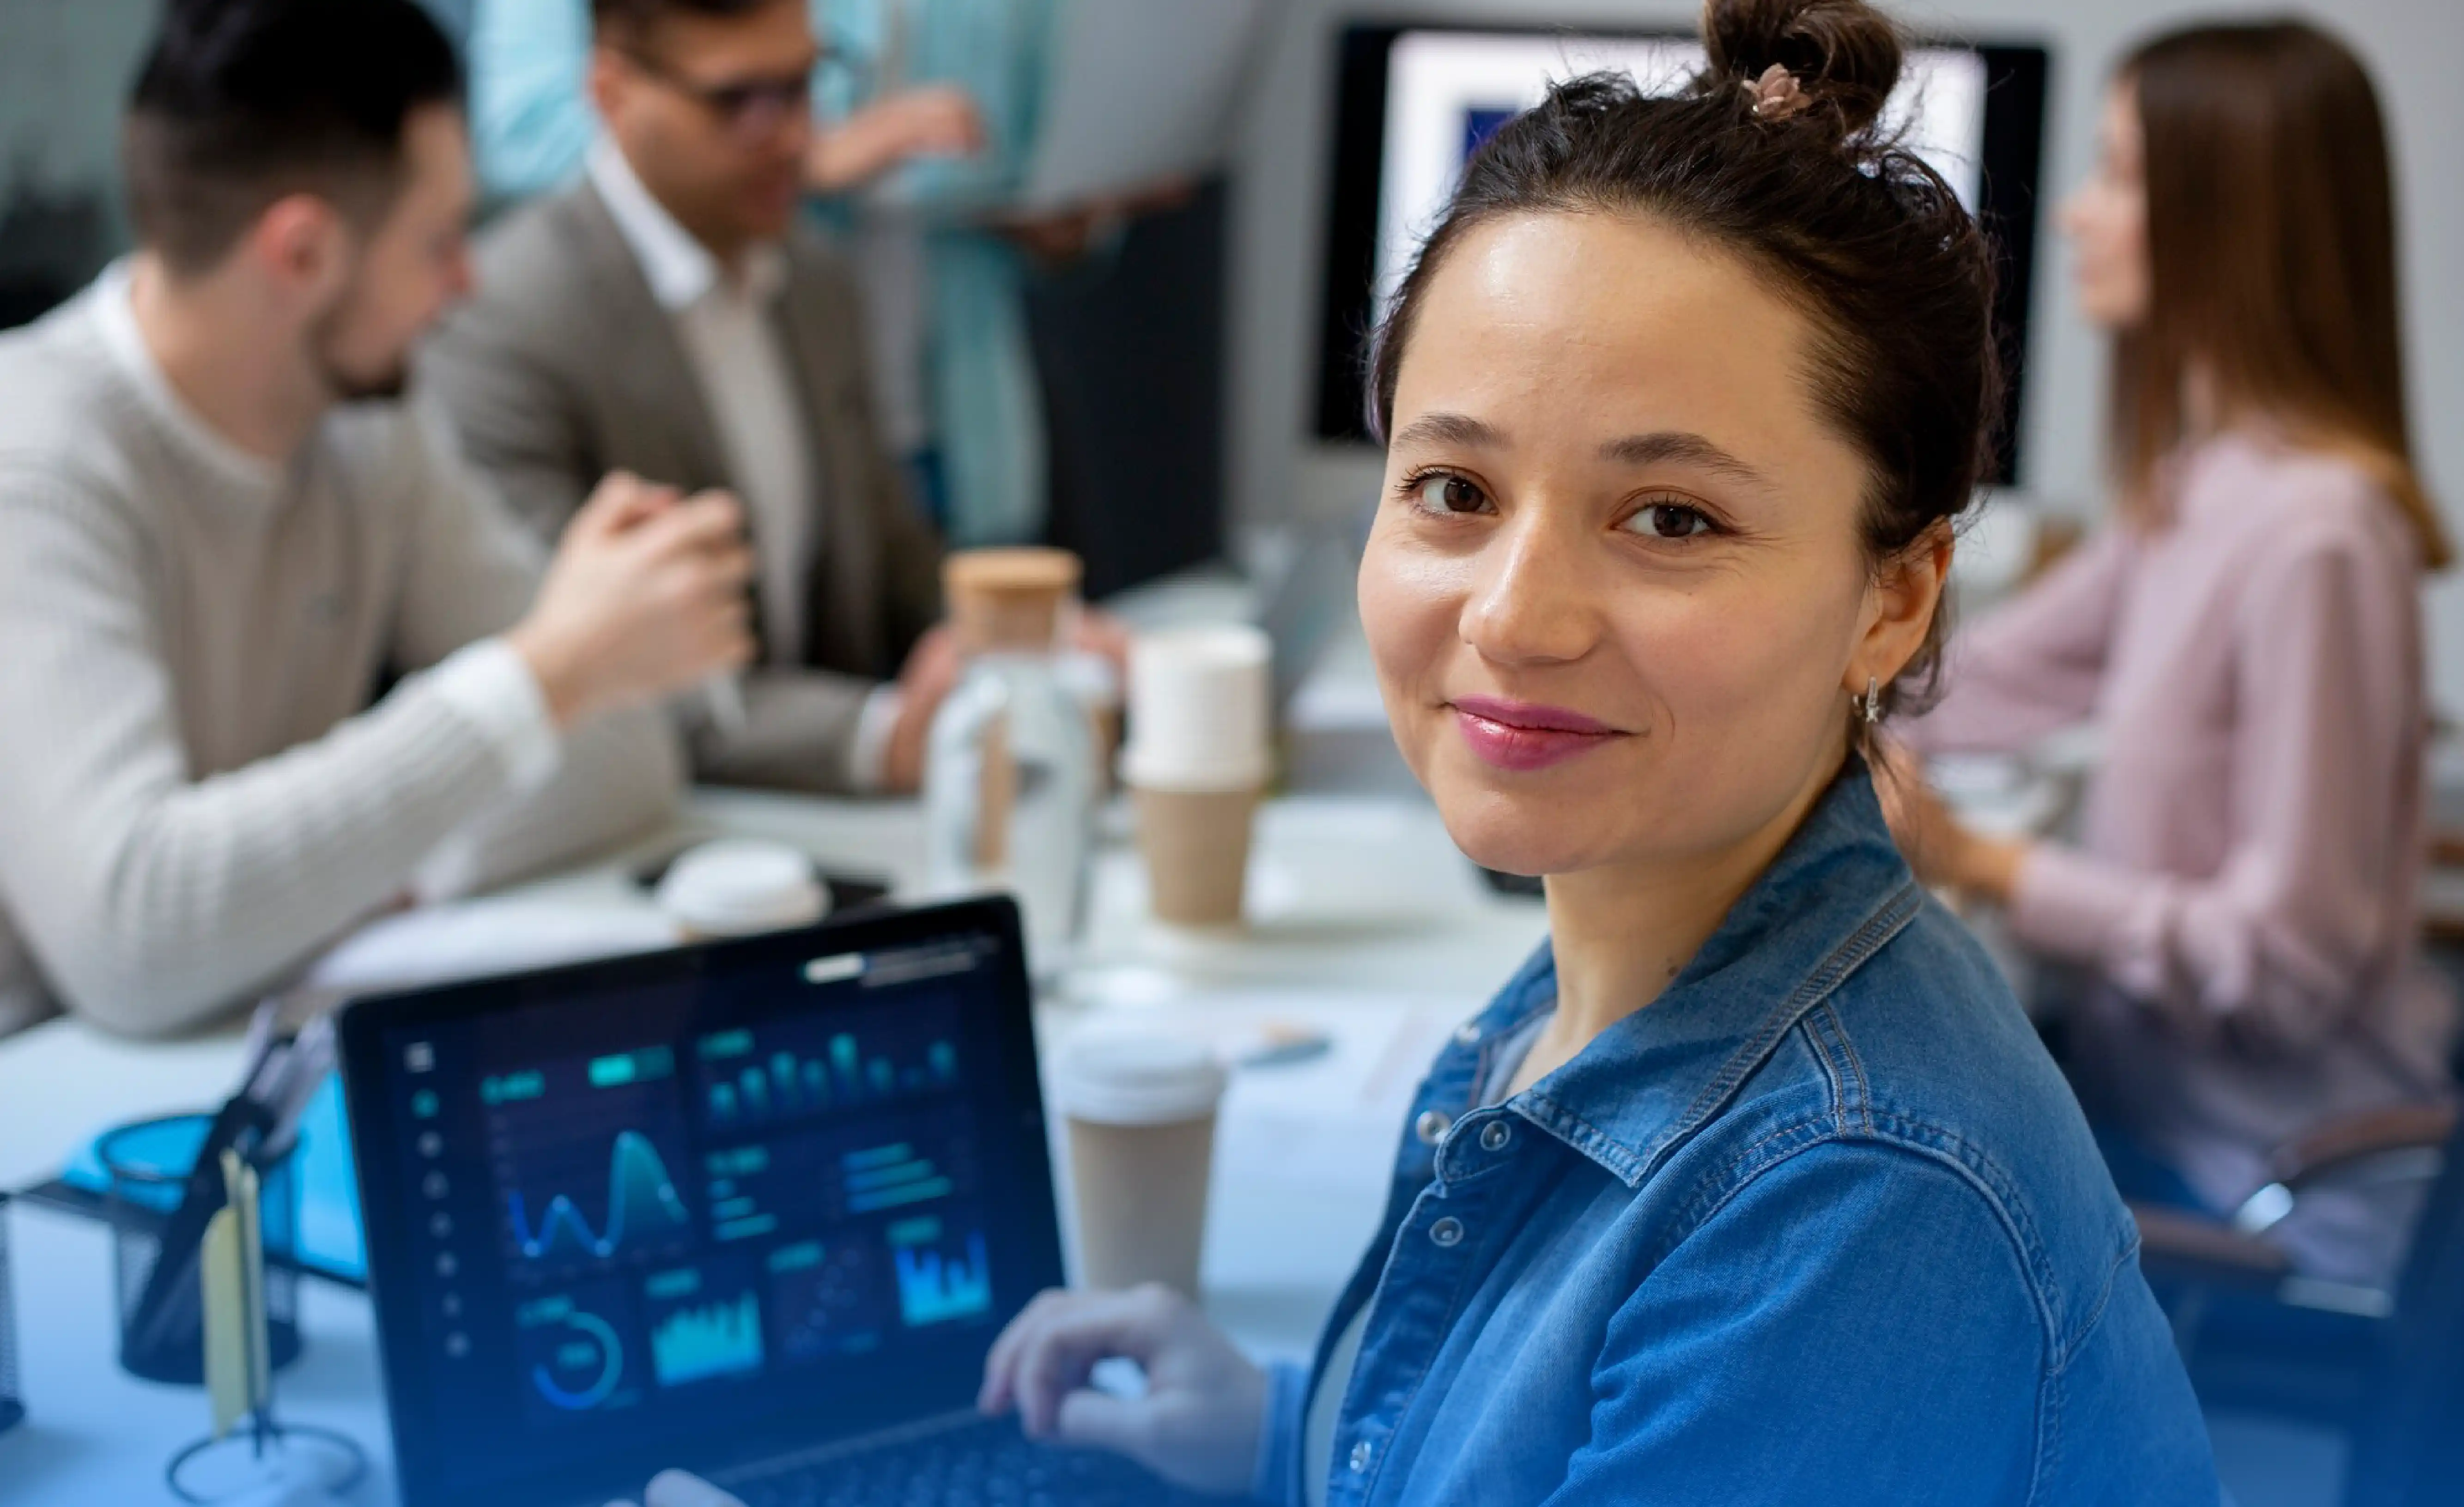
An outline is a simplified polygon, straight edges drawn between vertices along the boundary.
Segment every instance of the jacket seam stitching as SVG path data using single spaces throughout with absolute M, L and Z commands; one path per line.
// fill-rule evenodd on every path
M 1820 1064 L 1829 1091 L 1831 1119 L 1837 1125 L 1845 1125 L 1849 1118 L 1849 1105 L 1844 1075 L 1815 1024 L 1818 1010 L 1807 1013 L 1794 1029 L 1803 1036 Z
M 2000 1166 L 1966 1138 L 1943 1125 L 1884 1110 L 1873 1138 L 1880 1144 L 1894 1145 L 1954 1168 L 1981 1192 L 2008 1227 L 2039 1305 L 2054 1365 L 2067 1366 L 2072 1337 L 2064 1332 L 2054 1295 L 2060 1291 L 2042 1239 Z M 1939 1147 L 1928 1144 L 1927 1137 L 1938 1137 L 1945 1145 Z
M 1711 1107 L 1727 1097 L 1762 1061 L 1813 1003 L 1825 997 L 1913 920 L 1918 908 L 1917 887 L 1911 880 L 1881 903 L 1866 920 L 1799 982 L 1783 1007 L 1750 1038 L 1750 1050 L 1736 1052 L 1663 1135 L 1642 1162 L 1646 1169 L 1663 1158 L 1678 1140 L 1699 1128 Z
M 2062 1424 L 2067 1392 L 2067 1354 L 2049 1366 L 2040 1382 L 2036 1447 L 2031 1464 L 2031 1476 L 2027 1497 L 2030 1507 L 2043 1499 L 2055 1467 L 2055 1456 L 2062 1445 Z
M 1534 1094 L 1528 1117 L 1573 1146 L 1577 1151 L 1604 1165 L 1631 1188 L 1639 1186 L 1680 1143 L 1703 1127 L 1714 1107 L 1769 1058 L 1778 1041 L 1800 1023 L 1807 1008 L 1835 991 L 1912 922 L 1921 908 L 1920 889 L 1911 879 L 1880 904 L 1859 927 L 1801 979 L 1783 1006 L 1772 1013 L 1704 1088 L 1639 1157 L 1633 1149 L 1555 1101 Z
M 1875 1129 L 1873 1095 L 1871 1085 L 1845 1022 L 1839 1012 L 1836 995 L 1823 1001 L 1818 1013 L 1827 1020 L 1830 1031 L 1837 1038 L 1839 1053 L 1846 1062 L 1855 1083 L 1859 1116 L 1862 1128 L 1870 1134 Z
M 2015 1255 L 2047 1355 L 2039 1382 L 2035 1448 L 2031 1452 L 2027 1503 L 2039 1502 L 2050 1469 L 2050 1454 L 2058 1443 L 2063 1383 L 2072 1357 L 2040 1280 L 2032 1227 L 2016 1216 L 1995 1188 L 1963 1158 L 1927 1145 L 1886 1134 L 1856 1137 L 1838 1129 L 1819 1134 L 1738 1176 L 1759 1148 L 1783 1136 L 1820 1125 L 1809 1118 L 1766 1134 L 1730 1163 L 1716 1194 L 1697 1199 L 1682 1222 L 1683 1233 L 1653 1254 L 1652 1266 L 1705 1225 L 1756 1180 L 1794 1157 L 1830 1144 L 1864 1144 L 1887 1147 L 1938 1165 L 1983 1199 Z M 1930 1127 L 1954 1146 L 1972 1150 L 1963 1139 L 1939 1127 Z
M 1891 1148 L 1940 1166 L 1972 1189 L 1993 1213 L 2017 1256 L 2047 1348 L 2049 1370 L 2067 1366 L 2069 1354 L 2057 1315 L 2050 1300 L 2034 1226 L 2013 1208 L 1997 1187 L 1964 1157 L 1919 1140 L 1882 1131 L 1867 1136 L 1844 1128 L 1821 1129 L 1822 1121 L 1809 1117 L 1769 1132 L 1727 1163 L 1720 1177 L 1689 1203 L 1672 1236 L 1654 1249 L 1650 1264 L 1655 1265 L 1672 1250 L 1695 1234 L 1751 1184 L 1793 1158 L 1829 1144 L 1865 1144 Z M 1789 1135 L 1810 1129 L 1820 1130 L 1804 1143 L 1749 1168 L 1765 1146 Z M 1893 1116 L 1888 1119 L 1932 1132 L 1962 1150 L 1973 1152 L 1971 1145 L 1947 1130 Z
M 1781 1013 L 1792 1016 L 1785 1025 L 1773 1029 L 1771 1021 L 1753 1038 L 1761 1048 L 1749 1056 L 1757 1063 L 1768 1056 L 1768 1049 L 1798 1022 L 1804 1008 L 1825 997 L 1914 916 L 1914 906 L 1908 904 L 1915 887 L 1910 883 L 1889 898 L 1796 986 Z M 1686 1110 L 1685 1121 L 1705 1113 L 1748 1075 L 1743 1065 L 1749 1054 L 1736 1054 Z

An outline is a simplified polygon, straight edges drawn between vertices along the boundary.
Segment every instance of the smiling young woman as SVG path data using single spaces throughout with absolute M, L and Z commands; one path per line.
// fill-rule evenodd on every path
M 1915 881 L 1892 841 L 1861 754 L 1876 724 L 1928 686 L 1954 520 L 1970 503 L 1995 392 L 1989 248 L 1946 184 L 1876 125 L 1902 60 L 1892 26 L 1858 0 L 1711 0 L 1705 73 L 1671 98 L 1602 76 L 1565 83 L 1485 145 L 1398 295 L 1374 352 L 1371 410 L 1388 448 L 1386 486 L 1358 592 L 1396 738 L 1464 852 L 1486 866 L 1547 877 L 1551 942 L 1438 1059 L 1419 1094 L 1382 1227 L 1308 1370 L 1254 1370 L 1184 1302 L 1161 1292 L 1041 1299 L 994 1348 L 984 1402 L 1021 1410 L 1031 1432 L 1127 1451 L 1191 1485 L 1295 1502 L 2214 1503 L 2205 1431 L 2135 1259 L 2135 1234 L 2073 1100 L 1988 959 Z M 1111 1354 L 1142 1362 L 1149 1387 L 1135 1402 L 1088 1388 L 1090 1367 Z

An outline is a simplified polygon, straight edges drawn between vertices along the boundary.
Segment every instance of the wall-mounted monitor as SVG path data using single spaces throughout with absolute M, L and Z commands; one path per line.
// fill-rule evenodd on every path
M 1339 50 L 1331 201 L 1327 225 L 1315 432 L 1321 440 L 1365 440 L 1363 377 L 1368 336 L 1480 144 L 1505 121 L 1540 101 L 1551 81 L 1598 71 L 1628 72 L 1645 90 L 1672 92 L 1683 86 L 1705 60 L 1699 41 L 1677 34 L 1379 23 L 1347 27 Z M 2021 403 L 2049 61 L 2043 47 L 1944 43 L 1912 48 L 1901 85 L 1886 107 L 1886 120 L 1985 221 L 2003 253 L 1997 313 L 2011 370 L 1997 481 L 2018 476 L 2017 423 Z

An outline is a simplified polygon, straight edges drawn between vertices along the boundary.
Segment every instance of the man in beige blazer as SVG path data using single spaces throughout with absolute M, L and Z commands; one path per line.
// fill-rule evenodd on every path
M 509 214 L 477 246 L 478 295 L 445 328 L 425 356 L 422 376 L 452 419 L 469 458 L 496 481 L 515 513 L 546 538 L 559 534 L 597 477 L 616 470 L 689 491 L 725 489 L 742 499 L 759 559 L 755 592 L 762 658 L 741 683 L 742 718 L 728 715 L 725 695 L 679 703 L 701 776 L 723 781 L 826 791 L 913 790 L 931 715 L 956 671 L 955 657 L 937 634 L 939 541 L 913 510 L 875 422 L 853 283 L 820 242 L 797 223 L 810 133 L 809 79 L 819 55 L 803 0 L 595 0 L 590 90 L 605 127 L 582 183 Z

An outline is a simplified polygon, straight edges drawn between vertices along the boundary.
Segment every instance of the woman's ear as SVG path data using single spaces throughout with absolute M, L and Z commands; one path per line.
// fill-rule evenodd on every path
M 1948 520 L 1940 520 L 1878 568 L 1869 586 L 1862 636 L 1849 663 L 1846 688 L 1852 696 L 1863 694 L 1869 678 L 1887 686 L 1923 648 L 1940 607 L 1954 555 L 1955 537 Z

